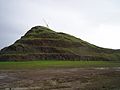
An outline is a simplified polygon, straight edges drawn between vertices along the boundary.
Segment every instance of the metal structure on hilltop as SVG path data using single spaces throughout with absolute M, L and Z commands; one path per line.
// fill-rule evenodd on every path
M 49 28 L 49 26 L 45 19 L 43 17 L 43 20 L 47 28 Z

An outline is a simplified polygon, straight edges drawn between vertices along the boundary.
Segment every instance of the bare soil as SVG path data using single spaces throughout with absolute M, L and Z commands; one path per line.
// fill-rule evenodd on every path
M 49 69 L 45 69 L 21 70 L 0 70 L 0 90 L 120 90 L 120 68 L 89 68 L 91 69 L 85 68 L 53 68 Z

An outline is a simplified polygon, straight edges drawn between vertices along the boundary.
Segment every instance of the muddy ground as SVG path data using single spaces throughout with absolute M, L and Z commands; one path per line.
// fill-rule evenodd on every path
M 0 70 L 0 90 L 120 90 L 120 68 L 83 68 L 53 68 L 49 69 L 45 69 L 27 70 Z

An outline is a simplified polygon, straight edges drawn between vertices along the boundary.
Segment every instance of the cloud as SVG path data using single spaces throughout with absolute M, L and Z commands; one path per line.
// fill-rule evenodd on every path
M 23 35 L 32 27 L 36 25 L 44 25 L 43 18 L 49 23 L 50 28 L 54 29 L 56 31 L 68 33 L 76 36 L 90 42 L 94 44 L 102 47 L 115 48 L 120 48 L 120 44 L 118 41 L 119 36 L 120 32 L 119 30 L 120 28 L 120 5 L 119 7 L 120 1 L 118 0 L 17 0 L 19 1 L 13 0 L 0 0 L 0 48 L 2 48 L 11 44 L 16 40 L 20 38 Z

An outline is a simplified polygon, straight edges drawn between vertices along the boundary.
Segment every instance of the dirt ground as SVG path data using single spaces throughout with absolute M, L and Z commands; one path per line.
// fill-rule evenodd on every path
M 120 90 L 120 68 L 56 68 L 57 69 L 53 68 L 49 69 L 45 69 L 27 70 L 0 70 L 0 90 Z

